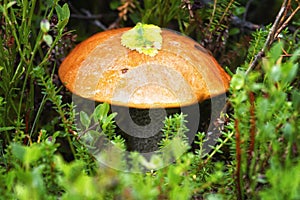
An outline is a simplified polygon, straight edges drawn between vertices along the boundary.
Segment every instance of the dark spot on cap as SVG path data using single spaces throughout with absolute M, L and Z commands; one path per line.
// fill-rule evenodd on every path
M 122 74 L 124 74 L 130 69 L 126 68 L 122 68 L 124 69 L 121 69 Z

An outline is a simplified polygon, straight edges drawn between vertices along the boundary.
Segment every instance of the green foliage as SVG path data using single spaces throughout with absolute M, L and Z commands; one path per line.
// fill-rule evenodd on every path
M 178 137 L 184 140 L 186 140 L 187 139 L 185 135 L 185 134 L 188 130 L 188 129 L 185 124 L 187 122 L 185 119 L 186 115 L 182 114 L 175 114 L 174 116 L 170 116 L 165 119 L 164 122 L 164 127 L 162 128 L 163 134 L 163 138 L 161 141 L 161 148 L 163 148 L 167 146 L 170 141 L 176 137 Z
M 6 162 L 6 167 L 1 167 L 1 180 L 0 189 L 1 197 L 12 199 L 16 198 L 25 199 L 31 198 L 36 199 L 107 199 L 122 198 L 139 199 L 143 198 L 150 199 L 157 199 L 161 198 L 174 199 L 188 199 L 200 192 L 207 191 L 214 184 L 218 183 L 227 176 L 221 163 L 210 169 L 206 177 L 200 175 L 204 173 L 198 168 L 192 168 L 193 165 L 196 166 L 200 156 L 192 153 L 186 153 L 179 157 L 171 164 L 161 156 L 157 155 L 153 155 L 149 161 L 137 152 L 131 152 L 131 159 L 125 168 L 129 169 L 136 168 L 135 173 L 128 173 L 117 170 L 101 165 L 97 165 L 95 160 L 91 157 L 89 151 L 83 146 L 77 149 L 77 159 L 70 163 L 66 163 L 60 156 L 56 154 L 58 146 L 56 142 L 59 132 L 54 136 L 46 137 L 41 141 L 28 146 L 24 146 L 17 143 L 11 143 L 5 156 Z M 165 133 L 173 136 L 184 134 L 187 130 L 185 125 L 184 115 L 177 114 L 172 117 L 166 118 Z M 96 119 L 102 119 L 102 122 L 97 120 L 102 125 L 108 122 L 104 119 L 114 115 L 108 115 L 108 104 L 100 104 L 92 115 L 88 116 L 93 123 L 93 116 L 101 116 Z M 174 146 L 172 150 L 178 153 L 178 143 L 169 142 L 168 145 Z M 185 139 L 180 140 L 177 136 L 170 140 L 178 140 L 181 144 Z M 147 169 L 145 174 L 143 166 Z M 80 120 L 89 123 L 88 120 Z M 177 192 L 180 188 L 180 194 Z M 86 118 L 85 114 L 81 115 Z M 47 134 L 44 130 L 43 134 Z M 152 170 L 156 168 L 162 169 Z
M 6 136 L 5 141 L 8 142 L 13 138 L 20 141 L 24 138 L 24 135 L 30 132 L 28 124 L 34 117 L 32 113 L 28 114 L 34 107 L 35 96 L 34 83 L 35 79 L 32 77 L 34 68 L 37 66 L 44 69 L 49 63 L 49 57 L 54 48 L 63 35 L 63 30 L 68 21 L 68 7 L 65 3 L 61 13 L 65 13 L 64 17 L 58 19 L 58 26 L 51 27 L 51 31 L 56 31 L 58 32 L 54 41 L 48 33 L 50 30 L 49 23 L 56 9 L 61 9 L 57 0 L 39 10 L 42 20 L 35 15 L 35 10 L 38 6 L 36 1 L 12 1 L 10 2 L 4 1 L 0 8 L 0 11 L 4 21 L 1 27 L 0 48 L 1 72 L 0 95 L 6 104 L 1 104 L 1 114 L 0 126 Z M 44 40 L 49 47 L 46 49 L 42 49 L 41 45 Z M 12 129 L 16 130 L 14 134 L 7 132 Z M 33 26 L 41 23 L 41 27 Z M 27 116 L 26 120 L 23 116 Z
M 246 177 L 242 182 L 241 188 L 247 187 L 245 196 L 252 198 L 258 195 L 257 188 L 260 184 L 269 185 L 266 190 L 262 189 L 263 196 L 268 194 L 278 195 L 275 199 L 280 199 L 284 198 L 291 199 L 297 199 L 300 195 L 294 192 L 294 185 L 299 181 L 297 177 L 293 178 L 285 173 L 291 173 L 286 169 L 297 167 L 299 158 L 294 149 L 299 149 L 300 141 L 298 132 L 300 125 L 298 103 L 292 96 L 299 94 L 299 89 L 293 86 L 293 80 L 295 80 L 299 67 L 296 61 L 299 54 L 298 51 L 290 58 L 282 63 L 282 55 L 283 43 L 276 43 L 269 52 L 266 59 L 263 60 L 262 66 L 263 72 L 251 72 L 247 76 L 244 71 L 239 71 L 233 76 L 231 84 L 232 94 L 231 102 L 234 108 L 235 131 L 239 138 L 236 142 L 241 146 L 236 150 L 243 155 L 239 161 L 241 165 L 241 175 Z M 281 180 L 275 183 L 280 173 L 282 182 Z M 285 188 L 286 190 L 279 192 L 277 188 Z M 260 73 L 264 73 L 262 78 Z M 291 179 L 286 181 L 290 177 Z
M 136 23 L 141 22 L 147 24 L 153 24 L 157 25 L 161 27 L 166 27 L 169 23 L 172 20 L 181 14 L 182 14 L 180 9 L 181 3 L 181 1 L 175 0 L 144 0 L 142 3 L 138 1 L 134 0 L 133 3 L 135 7 L 133 11 L 129 14 L 130 19 L 136 24 Z M 119 0 L 118 3 L 122 3 Z
M 55 136 L 50 138 L 48 138 L 39 143 L 35 143 L 30 146 L 23 146 L 17 143 L 13 143 L 8 147 L 8 151 L 5 157 L 6 164 L 5 168 L 1 165 L 1 179 L 0 192 L 3 199 L 48 199 L 55 199 L 55 196 L 60 195 L 63 189 L 59 183 L 58 176 L 61 174 L 55 165 L 55 160 L 54 153 L 57 148 L 57 144 L 55 144 Z
M 208 29 L 206 30 L 212 34 L 219 34 L 228 28 L 226 26 L 226 21 L 228 21 L 231 14 L 233 13 L 237 14 L 241 14 L 242 11 L 243 13 L 243 7 L 238 7 L 238 2 L 233 0 L 226 0 L 222 1 L 216 1 L 210 5 L 208 9 L 203 9 L 200 14 L 206 18 L 210 20 L 207 25 Z
M 119 140 L 116 136 L 115 131 L 116 126 L 114 123 L 114 119 L 117 114 L 118 113 L 113 113 L 109 114 L 109 104 L 105 103 L 101 104 L 99 104 L 95 109 L 91 116 L 87 116 L 89 115 L 83 111 L 80 112 L 80 121 L 81 123 L 84 127 L 83 132 L 79 134 L 79 138 L 87 139 L 89 141 L 93 141 L 93 143 L 96 143 L 98 138 L 102 135 L 106 136 L 108 139 L 113 140 L 115 137 L 118 141 Z M 121 139 L 121 144 L 118 144 L 123 147 L 123 150 L 125 148 L 123 139 L 122 141 Z
M 259 195 L 263 199 L 267 199 L 265 200 L 272 199 L 299 199 L 300 197 L 300 179 L 297 175 L 300 169 L 300 166 L 299 161 L 295 161 L 295 163 L 291 164 L 292 163 L 287 163 L 283 166 L 277 161 L 275 161 L 271 160 L 271 167 L 266 172 L 266 179 L 270 182 L 270 186 L 261 191 Z
M 255 57 L 258 53 L 262 49 L 268 34 L 268 30 L 271 28 L 269 27 L 268 26 L 266 30 L 259 29 L 252 33 L 253 40 L 251 40 L 250 44 L 250 48 L 248 50 L 247 56 L 247 60 L 250 64 L 255 58 Z

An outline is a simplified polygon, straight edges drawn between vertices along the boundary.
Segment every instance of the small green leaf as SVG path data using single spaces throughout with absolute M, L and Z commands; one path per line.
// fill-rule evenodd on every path
M 101 121 L 105 118 L 106 118 L 107 115 L 109 111 L 109 105 L 108 103 L 104 103 L 99 105 L 95 108 L 93 115 L 94 117 L 94 121 Z
M 0 132 L 5 131 L 9 131 L 15 129 L 15 127 L 9 126 L 7 127 L 0 127 Z
M 59 21 L 63 20 L 63 15 L 64 17 L 62 7 L 59 5 L 58 4 L 55 8 L 57 15 Z
M 244 74 L 238 73 L 233 76 L 230 85 L 231 83 L 231 88 L 235 90 L 239 90 L 243 88 L 245 84 L 245 79 Z
M 44 76 L 45 74 L 45 69 L 39 66 L 35 67 L 34 67 L 31 73 L 34 77 L 38 77 L 39 78 Z
M 161 31 L 160 27 L 154 25 L 138 23 L 135 27 L 128 31 L 123 34 L 121 38 L 121 44 L 129 49 L 138 51 L 139 53 L 143 53 L 150 56 L 155 56 L 161 48 L 162 44 L 162 40 Z
M 295 51 L 290 59 L 291 62 L 294 63 L 297 61 L 298 58 L 299 60 L 300 48 Z
M 236 7 L 234 11 L 233 10 L 234 15 L 239 16 L 245 13 L 246 9 L 245 7 Z
M 64 19 L 68 19 L 70 16 L 70 11 L 67 3 L 65 3 L 62 8 L 64 16 Z
M 53 39 L 51 35 L 46 34 L 44 35 L 43 36 L 43 41 L 45 41 L 48 46 L 51 46 L 53 42 Z
M 83 111 L 81 111 L 80 114 L 80 122 L 81 122 L 84 127 L 85 125 L 86 130 L 90 125 L 91 121 L 88 115 L 88 114 Z
M 0 106 L 5 104 L 4 99 L 4 98 L 0 96 Z M 1 126 L 0 128 L 1 130 Z
M 117 115 L 117 113 L 115 112 L 113 113 L 112 113 L 106 118 L 107 122 L 109 122 L 113 120 Z
M 8 3 L 6 7 L 6 9 L 10 8 L 11 7 L 15 4 L 16 4 L 16 1 L 12 1 Z
M 111 114 L 107 117 L 104 117 L 102 121 L 103 125 L 102 123 L 102 129 L 105 130 L 106 130 L 107 126 L 111 123 L 117 114 L 116 112 L 115 112 Z
M 288 83 L 292 82 L 293 79 L 296 78 L 298 70 L 298 64 L 295 64 L 286 62 L 286 63 L 282 65 L 282 71 L 284 79 L 284 81 Z
M 277 42 L 279 43 L 275 43 L 275 44 L 271 49 L 269 53 L 270 57 L 275 61 L 277 61 L 280 57 L 282 55 L 283 43 L 281 42 Z
M 238 28 L 231 28 L 229 31 L 229 35 L 232 35 L 230 36 L 235 35 L 236 35 L 240 33 L 240 29 Z
M 278 82 L 279 81 L 282 74 L 282 71 L 281 66 L 277 65 L 274 65 L 271 69 L 270 73 L 270 77 L 274 82 Z
M 57 5 L 55 9 L 56 9 L 57 14 L 59 22 L 60 21 L 62 21 L 66 19 L 69 19 L 70 15 L 70 11 L 68 5 L 65 3 L 62 7 L 58 5 Z
M 60 32 L 62 32 L 64 28 L 67 24 L 69 20 L 70 15 L 70 11 L 68 5 L 66 4 L 64 4 L 61 8 L 58 4 L 55 9 L 56 9 L 56 11 L 58 18 L 58 23 L 57 27 Z

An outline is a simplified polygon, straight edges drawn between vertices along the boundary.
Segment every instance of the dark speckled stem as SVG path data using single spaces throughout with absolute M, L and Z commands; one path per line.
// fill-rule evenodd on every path
M 126 141 L 128 151 L 136 151 L 144 153 L 151 152 L 158 150 L 158 144 L 162 137 L 163 120 L 168 116 L 178 113 L 182 112 L 185 114 L 183 110 L 194 109 L 193 106 L 184 109 L 180 108 L 164 109 L 141 109 L 121 107 L 117 107 L 113 106 L 113 111 L 118 113 L 116 120 L 118 127 L 117 133 L 121 135 Z M 196 121 L 192 118 L 194 116 L 188 116 L 187 119 L 188 122 L 187 127 L 191 130 L 195 130 L 196 125 L 197 131 L 192 131 L 195 133 L 187 133 L 187 134 L 191 144 L 194 139 L 194 135 L 198 131 L 207 132 L 209 127 L 211 132 L 214 128 L 210 126 L 211 117 L 215 119 L 219 116 L 221 109 L 211 109 L 211 101 L 210 99 L 199 104 L 195 107 L 199 110 L 200 120 Z M 198 148 L 193 144 L 192 144 L 193 148 Z M 153 120 L 151 121 L 151 115 Z

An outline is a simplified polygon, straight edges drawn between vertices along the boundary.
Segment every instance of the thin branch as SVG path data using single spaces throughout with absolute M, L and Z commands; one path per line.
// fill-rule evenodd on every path
M 86 20 L 94 20 L 103 18 L 103 15 L 102 14 L 92 15 L 88 16 L 79 14 L 71 14 L 71 18 L 81 19 Z
M 266 51 L 271 45 L 275 39 L 275 35 L 278 31 L 278 27 L 280 23 L 284 18 L 285 17 L 284 13 L 286 13 L 287 6 L 289 2 L 289 0 L 284 0 L 284 1 L 280 9 L 272 26 L 266 40 L 264 45 L 260 52 L 256 55 L 253 61 L 249 66 L 246 72 L 246 74 L 247 74 L 254 69 L 257 65 L 259 60 L 264 56 Z
M 273 42 L 276 31 L 279 25 L 281 20 L 283 19 L 284 15 L 285 12 L 287 8 L 288 0 L 285 0 L 282 5 L 280 10 L 277 15 L 272 27 L 271 28 L 270 32 L 264 45 L 262 50 L 264 51 L 268 48 L 269 48 L 272 43 Z
M 283 29 L 287 26 L 290 21 L 294 16 L 300 9 L 300 4 L 291 14 L 278 29 L 275 35 L 275 38 L 278 37 L 278 36 Z
M 103 30 L 107 30 L 107 27 L 104 25 L 98 20 L 93 20 L 93 23 L 97 26 Z M 90 13 L 91 12 L 85 9 L 81 9 L 81 11 L 85 13 L 87 17 L 91 17 L 94 16 Z
M 256 30 L 260 28 L 261 28 L 261 26 L 257 24 L 252 23 L 248 21 L 245 21 L 234 15 L 232 15 L 231 18 L 231 22 L 233 25 L 234 26 L 239 27 L 244 29 L 244 28 L 252 30 Z
M 257 65 L 259 61 L 260 59 L 261 61 L 262 56 L 263 58 L 265 54 L 264 50 L 261 50 L 254 58 L 254 59 L 250 65 L 249 66 L 246 72 L 246 74 L 247 74 L 254 69 Z
M 98 122 L 96 123 L 87 129 L 85 130 L 80 134 L 78 136 L 76 139 L 78 140 L 89 131 L 94 129 L 100 125 L 100 123 Z
M 109 31 L 111 29 L 118 28 L 121 20 L 123 18 L 118 17 L 115 21 L 108 26 Z

